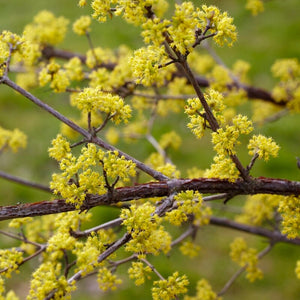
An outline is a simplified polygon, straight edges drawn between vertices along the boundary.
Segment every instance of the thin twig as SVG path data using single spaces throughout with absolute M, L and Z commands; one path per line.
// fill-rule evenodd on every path
M 9 181 L 23 185 L 37 189 L 50 193 L 52 193 L 52 190 L 48 187 L 41 184 L 32 182 L 15 176 L 8 174 L 2 171 L 0 171 L 0 177 Z
M 220 296 L 226 293 L 227 291 L 232 285 L 235 281 L 246 269 L 248 265 L 247 263 L 246 265 L 240 268 L 227 282 L 222 289 L 218 294 L 218 296 Z M 269 252 L 270 252 L 274 245 L 272 242 L 256 256 L 258 257 L 256 258 L 260 259 L 264 256 Z
M 119 157 L 124 156 L 128 160 L 130 160 L 134 162 L 138 168 L 148 174 L 154 178 L 158 180 L 167 180 L 168 177 L 157 171 L 153 169 L 131 156 L 107 143 L 98 137 L 93 135 L 89 132 L 78 125 L 39 99 L 18 85 L 7 77 L 3 75 L 2 82 L 10 87 L 46 111 L 71 128 L 82 135 L 90 142 L 94 143 L 103 148 L 107 150 L 114 151 L 118 152 Z
M 138 259 L 143 262 L 148 266 L 149 266 L 154 273 L 161 279 L 159 280 L 166 280 L 158 271 L 147 259 L 142 258 Z

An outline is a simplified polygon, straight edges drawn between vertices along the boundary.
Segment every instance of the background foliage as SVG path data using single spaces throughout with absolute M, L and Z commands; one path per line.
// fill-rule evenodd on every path
M 230 67 L 237 58 L 248 61 L 251 65 L 250 75 L 253 85 L 271 90 L 273 83 L 270 67 L 277 58 L 299 57 L 300 49 L 299 31 L 300 21 L 296 8 L 300 5 L 297 0 L 279 1 L 265 1 L 265 12 L 253 18 L 244 7 L 244 1 L 236 0 L 221 1 L 208 1 L 231 14 L 239 33 L 238 41 L 233 48 L 215 48 L 216 51 Z M 12 92 L 6 86 L 1 86 L 0 103 L 0 126 L 7 128 L 18 126 L 29 136 L 28 147 L 17 154 L 3 153 L 0 162 L 3 171 L 38 182 L 47 184 L 56 167 L 52 160 L 48 158 L 47 150 L 51 139 L 55 137 L 60 125 L 58 121 Z M 231 230 L 208 227 L 201 230 L 198 235 L 198 243 L 202 248 L 200 256 L 196 261 L 183 257 L 175 248 L 169 258 L 155 257 L 152 262 L 160 266 L 163 276 L 168 274 L 176 267 L 182 273 L 189 269 L 191 286 L 195 285 L 198 278 L 204 276 L 213 283 L 218 290 L 237 269 L 229 259 L 229 244 L 235 235 Z M 223 298 L 225 299 L 292 299 L 299 299 L 300 285 L 294 274 L 295 262 L 299 255 L 299 247 L 283 244 L 279 244 L 259 263 L 265 274 L 264 279 L 251 284 L 242 276 Z M 300 173 L 296 166 L 296 156 L 300 156 L 299 115 L 289 115 L 256 130 L 271 137 L 282 147 L 279 157 L 268 163 L 258 162 L 252 175 L 274 176 L 299 181 Z M 0 30 L 6 29 L 20 34 L 25 24 L 29 23 L 37 12 L 43 9 L 51 10 L 57 16 L 62 15 L 74 22 L 80 15 L 89 13 L 87 8 L 84 12 L 76 6 L 76 1 L 37 1 L 29 0 L 25 2 L 20 0 L 7 1 L 0 0 L 1 9 Z M 159 135 L 173 128 L 186 138 L 180 151 L 171 155 L 175 165 L 186 168 L 196 165 L 203 169 L 207 167 L 212 158 L 211 147 L 207 139 L 196 141 L 186 128 L 186 120 L 172 114 L 172 120 L 158 120 L 153 133 Z M 138 29 L 125 23 L 119 18 L 114 18 L 103 25 L 94 21 L 91 36 L 96 45 L 113 48 L 122 43 L 136 48 L 142 44 Z M 14 204 L 18 202 L 33 202 L 47 199 L 49 195 L 0 180 L 1 205 Z M 47 88 L 37 88 L 33 93 L 70 117 L 77 114 L 68 105 L 67 98 L 62 94 L 55 95 Z M 102 295 L 105 299 L 150 298 L 150 290 L 147 286 L 135 287 L 131 283 L 126 285 L 126 275 L 121 292 Z M 90 299 L 98 299 L 99 295 L 96 283 L 88 278 L 79 283 L 79 289 L 74 294 L 74 299 L 85 299 L 88 292 Z M 84 52 L 89 48 L 85 39 L 74 34 L 70 25 L 66 41 L 59 47 Z M 152 152 L 151 145 L 137 143 L 133 145 L 119 144 L 119 148 L 141 158 Z M 28 286 L 23 282 L 27 281 L 26 272 L 21 272 L 10 284 L 16 286 L 20 296 L 27 293 Z M 114 210 L 98 208 L 99 217 L 104 222 L 115 214 Z M 264 239 L 246 236 L 252 245 L 260 249 L 264 248 Z M 244 197 L 236 197 L 230 203 L 234 208 L 243 205 Z M 12 241 L 1 237 L 1 244 L 9 245 Z M 251 115 L 250 107 L 246 105 L 243 109 L 246 114 Z M 220 216 L 225 214 L 220 203 Z M 200 6 L 203 1 L 194 1 Z M 5 227 L 6 222 L 2 222 L 1 227 Z

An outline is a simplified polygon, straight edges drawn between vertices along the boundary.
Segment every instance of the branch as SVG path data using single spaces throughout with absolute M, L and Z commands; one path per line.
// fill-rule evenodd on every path
M 110 194 L 98 195 L 87 194 L 85 202 L 80 211 L 90 209 L 96 206 L 114 204 L 120 202 L 125 202 L 142 198 L 165 197 L 177 192 L 189 190 L 199 191 L 200 193 L 207 194 L 224 193 L 238 195 L 273 194 L 287 196 L 291 195 L 300 196 L 300 182 L 280 179 L 266 178 L 262 177 L 260 178 L 254 178 L 249 182 L 239 179 L 234 182 L 230 182 L 225 180 L 214 178 L 182 179 L 175 179 L 167 181 L 146 183 L 128 187 L 123 187 L 114 189 L 113 198 Z M 44 201 L 32 203 L 28 203 L 10 206 L 0 206 L 0 221 L 16 218 L 31 217 L 59 213 L 76 210 L 75 206 L 62 199 L 57 199 L 52 201 Z
M 273 104 L 279 106 L 286 106 L 287 102 L 283 100 L 279 101 L 276 101 L 270 92 L 266 90 L 245 84 L 241 84 L 241 88 L 245 90 L 249 99 L 259 99 Z M 58 49 L 48 46 L 43 49 L 42 54 L 46 59 L 50 59 L 51 57 L 55 57 L 68 60 L 74 57 L 78 57 L 84 64 L 86 60 L 86 56 L 84 55 L 65 50 Z M 207 78 L 200 76 L 195 76 L 195 77 L 200 87 L 208 87 L 210 84 Z M 114 63 L 103 63 L 98 67 L 103 67 L 109 70 L 113 70 L 117 64 Z M 177 72 L 174 73 L 174 77 L 182 77 L 182 75 Z M 233 87 L 229 85 L 228 88 Z
M 246 265 L 240 268 L 229 280 L 218 294 L 218 296 L 220 296 L 226 293 L 227 291 L 238 277 L 245 271 L 248 265 L 247 263 Z M 257 255 L 257 258 L 260 259 L 264 256 L 269 252 L 270 252 L 274 245 L 274 244 L 271 243 Z
M 268 238 L 272 242 L 276 242 L 274 243 L 281 242 L 288 243 L 298 245 L 300 245 L 300 238 L 293 239 L 289 239 L 278 231 L 274 231 L 259 227 L 252 226 L 236 222 L 225 218 L 221 218 L 213 216 L 211 216 L 210 219 L 210 224 L 218 226 L 226 227 L 237 230 L 257 235 L 262 236 Z
M 47 192 L 52 193 L 52 190 L 48 187 L 38 183 L 31 182 L 21 178 L 8 174 L 2 171 L 0 171 L 0 177 L 9 181 L 23 185 L 31 187 L 37 189 Z
M 157 171 L 151 168 L 138 160 L 114 147 L 108 144 L 98 137 L 93 135 L 89 132 L 81 127 L 42 101 L 12 81 L 8 77 L 4 76 L 1 78 L 2 82 L 10 87 L 31 101 L 38 106 L 45 110 L 59 120 L 67 125 L 74 130 L 79 133 L 86 138 L 86 142 L 90 142 L 94 143 L 103 148 L 110 151 L 117 151 L 120 157 L 123 156 L 128 160 L 130 160 L 134 162 L 138 168 L 148 174 L 154 178 L 158 180 L 167 180 L 168 177 Z

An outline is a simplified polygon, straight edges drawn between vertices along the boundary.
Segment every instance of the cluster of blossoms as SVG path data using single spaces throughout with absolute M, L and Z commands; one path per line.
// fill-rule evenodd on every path
M 140 0 L 136 1 L 120 0 L 104 1 L 98 0 L 94 0 L 90 3 L 93 10 L 93 18 L 97 19 L 99 22 L 103 22 L 107 21 L 107 15 L 111 17 L 113 14 L 118 16 L 121 15 L 129 23 L 131 23 L 137 26 L 143 24 L 146 20 L 147 11 L 147 7 L 153 8 L 158 16 L 162 16 L 168 7 L 167 1 L 163 0 Z M 81 7 L 84 1 L 80 1 L 79 4 Z
M 158 300 L 162 299 L 163 300 L 173 299 L 177 297 L 177 295 L 181 294 L 185 294 L 187 292 L 187 288 L 185 287 L 190 283 L 185 275 L 181 276 L 180 277 L 178 272 L 176 272 L 164 280 L 154 281 L 154 286 L 152 289 L 152 296 L 153 300 Z
M 262 271 L 257 267 L 258 259 L 257 254 L 257 250 L 253 248 L 248 248 L 246 243 L 244 239 L 242 238 L 237 238 L 231 243 L 230 248 L 231 248 L 230 255 L 231 259 L 242 267 L 245 267 L 247 273 L 246 278 L 251 282 L 255 281 L 256 279 L 260 279 L 264 276 L 263 275 Z
M 187 104 L 185 108 L 185 113 L 189 115 L 190 121 L 187 125 L 195 135 L 199 139 L 203 137 L 206 128 L 209 127 L 208 121 L 206 118 L 205 110 L 202 107 L 201 101 L 197 98 L 187 99 Z M 204 94 L 205 98 L 211 109 L 216 119 L 220 124 L 224 124 L 224 118 L 222 112 L 224 111 L 225 107 L 223 103 L 223 98 L 222 94 L 217 91 L 211 89 L 206 93 Z
M 282 233 L 287 235 L 287 237 L 292 239 L 300 236 L 300 198 L 298 197 L 292 196 L 288 196 L 290 197 L 285 197 L 280 201 L 278 210 L 281 214 L 283 219 L 281 224 L 282 226 Z
M 205 225 L 209 223 L 209 217 L 212 213 L 210 208 L 203 204 L 202 196 L 199 192 L 190 190 L 178 193 L 174 198 L 177 204 L 177 208 L 171 211 L 166 213 L 166 219 L 172 224 L 178 226 L 184 222 L 188 220 L 188 216 L 193 216 L 193 224 L 197 226 Z
M 0 151 L 2 151 L 6 149 L 6 148 L 10 148 L 13 152 L 17 152 L 20 148 L 25 148 L 27 144 L 27 136 L 22 132 L 19 129 L 15 129 L 12 131 L 0 127 Z
M 161 224 L 162 218 L 154 214 L 155 210 L 155 206 L 154 206 L 149 203 L 146 203 L 140 206 L 131 205 L 130 210 L 126 209 L 123 209 L 120 216 L 123 220 L 123 224 L 131 235 L 132 239 L 126 244 L 125 250 L 128 251 L 141 254 L 148 253 L 155 255 L 157 255 L 161 252 L 168 253 L 171 248 L 171 236 L 164 228 Z
M 15 248 L 11 248 L 13 249 L 5 249 L 7 250 L 1 249 L 0 252 L 0 266 L 1 274 L 6 277 L 9 278 L 11 277 L 11 273 L 14 271 L 18 272 L 19 265 L 22 263 L 23 259 L 23 253 L 17 249 Z
M 151 154 L 146 161 L 146 163 L 156 170 L 169 177 L 170 178 L 179 178 L 180 176 L 180 172 L 175 165 L 169 162 L 165 162 L 165 161 L 164 157 L 160 154 L 156 152 L 155 152 Z
M 135 279 L 135 285 L 139 286 L 140 285 L 144 284 L 145 280 L 145 278 L 150 279 L 152 279 L 151 278 L 150 274 L 152 273 L 152 269 L 147 265 L 148 266 L 144 266 L 144 263 L 139 261 L 140 262 L 132 262 L 132 264 L 130 268 L 128 270 L 129 277 L 132 279 Z
M 202 280 L 198 281 L 196 289 L 196 295 L 194 296 L 187 296 L 186 295 L 185 300 L 222 300 L 222 298 L 217 296 L 217 294 L 213 291 L 211 286 L 206 279 L 200 279 Z
M 237 216 L 236 220 L 240 222 L 252 225 L 259 226 L 265 222 L 270 221 L 274 218 L 274 215 L 282 198 L 282 196 L 274 195 L 261 194 L 259 195 L 248 196 L 244 205 L 243 209 L 243 213 Z
M 61 169 L 63 173 L 58 174 L 56 173 L 52 175 L 52 180 L 50 186 L 56 194 L 60 194 L 68 202 L 75 204 L 78 208 L 82 205 L 87 193 L 100 195 L 106 193 L 108 188 L 107 183 L 110 178 L 112 184 L 120 179 L 124 181 L 124 182 L 129 181 L 130 176 L 135 176 L 135 163 L 128 161 L 123 157 L 118 157 L 118 152 L 105 152 L 100 149 L 97 149 L 94 144 L 88 144 L 87 147 L 82 148 L 81 155 L 77 158 L 71 154 L 69 142 L 59 134 L 58 137 L 52 141 L 52 146 L 49 150 L 49 155 L 58 161 Z M 103 176 L 99 172 L 99 168 L 102 168 Z
M 296 58 L 292 59 L 280 59 L 275 62 L 272 67 L 271 70 L 275 78 L 279 78 L 279 82 L 273 89 L 272 93 L 274 97 L 277 101 L 288 101 L 287 105 L 290 110 L 296 112 L 300 112 L 300 62 Z
M 118 124 L 122 121 L 126 123 L 131 116 L 131 110 L 130 106 L 125 104 L 123 99 L 117 95 L 113 95 L 110 93 L 106 93 L 102 91 L 98 88 L 86 88 L 81 92 L 73 95 L 71 103 L 84 113 L 90 113 L 103 112 L 117 124 Z
M 260 135 L 254 135 L 250 140 L 248 146 L 249 151 L 249 155 L 253 155 L 251 156 L 258 155 L 259 160 L 260 159 L 269 160 L 270 156 L 276 157 L 278 155 L 279 147 L 273 140 L 270 136 L 270 138 Z
M 57 18 L 50 12 L 45 10 L 38 13 L 34 18 L 33 22 L 27 25 L 24 30 L 24 34 L 25 38 L 35 43 L 43 45 L 56 45 L 63 41 L 67 30 L 67 26 L 69 22 L 66 18 L 62 17 Z
M 263 12 L 264 10 L 264 4 L 262 0 L 247 0 L 246 7 L 246 9 L 250 10 L 253 16 L 254 14 L 255 16 L 259 13 Z
M 70 299 L 70 292 L 73 290 L 71 285 L 70 287 L 65 276 L 61 274 L 62 266 L 61 262 L 54 265 L 51 261 L 46 261 L 40 265 L 36 271 L 32 274 L 32 278 L 31 283 L 29 295 L 28 294 L 27 299 L 31 300 L 38 299 L 43 299 L 47 297 L 52 291 L 55 291 L 54 296 L 58 299 L 65 296 L 65 299 Z

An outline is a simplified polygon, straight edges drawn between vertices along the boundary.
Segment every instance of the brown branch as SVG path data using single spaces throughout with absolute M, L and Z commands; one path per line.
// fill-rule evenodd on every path
M 6 180 L 23 185 L 37 189 L 47 192 L 52 193 L 51 189 L 48 187 L 38 183 L 31 182 L 27 180 L 11 175 L 6 173 L 2 171 L 0 171 L 0 177 Z
M 293 239 L 289 239 L 278 231 L 275 231 L 269 230 L 265 228 L 252 226 L 236 222 L 229 219 L 216 217 L 215 216 L 211 216 L 210 220 L 210 224 L 218 226 L 225 227 L 241 231 L 252 234 L 257 235 L 268 238 L 271 242 L 275 243 L 280 242 L 288 243 L 298 245 L 300 245 L 300 238 Z
M 270 92 L 266 90 L 252 86 L 244 84 L 240 85 L 247 93 L 247 97 L 250 99 L 258 99 L 280 106 L 286 106 L 287 102 L 283 100 L 279 101 L 276 101 Z M 68 60 L 74 57 L 78 57 L 84 64 L 86 60 L 86 56 L 84 55 L 65 50 L 58 49 L 48 46 L 43 49 L 42 54 L 46 59 L 50 59 L 51 57 L 55 57 Z M 210 84 L 208 79 L 202 76 L 195 76 L 197 82 L 200 87 L 209 87 Z M 109 70 L 113 70 L 117 64 L 114 63 L 103 63 L 98 67 L 103 67 Z M 182 77 L 183 75 L 178 72 L 174 73 L 174 77 Z M 233 85 L 229 85 L 228 88 L 233 88 Z
M 86 138 L 86 142 L 94 143 L 103 148 L 107 150 L 113 151 L 117 151 L 120 157 L 123 156 L 128 160 L 130 160 L 134 162 L 138 168 L 148 174 L 154 178 L 158 180 L 167 180 L 168 177 L 157 171 L 153 169 L 131 156 L 124 152 L 112 146 L 104 141 L 98 137 L 93 135 L 89 132 L 72 121 L 36 97 L 18 85 L 7 77 L 3 76 L 1 80 L 2 82 L 25 97 L 38 106 L 45 110 L 59 120 L 67 125 L 74 130 L 79 133 Z
M 98 195 L 92 195 L 88 194 L 81 210 L 91 209 L 93 207 L 103 205 L 107 205 L 150 197 L 165 197 L 177 192 L 189 190 L 193 190 L 205 194 L 225 193 L 237 195 L 272 194 L 288 196 L 291 195 L 300 196 L 300 182 L 278 179 L 259 177 L 261 178 L 254 178 L 249 182 L 239 179 L 235 182 L 213 178 L 183 179 L 175 179 L 167 181 L 145 183 L 129 187 L 123 187 L 114 189 L 113 198 L 110 194 Z M 0 206 L 0 221 L 16 218 L 29 217 L 53 214 L 76 210 L 75 206 L 62 199 L 57 199 L 52 201 L 46 201 L 9 206 Z

